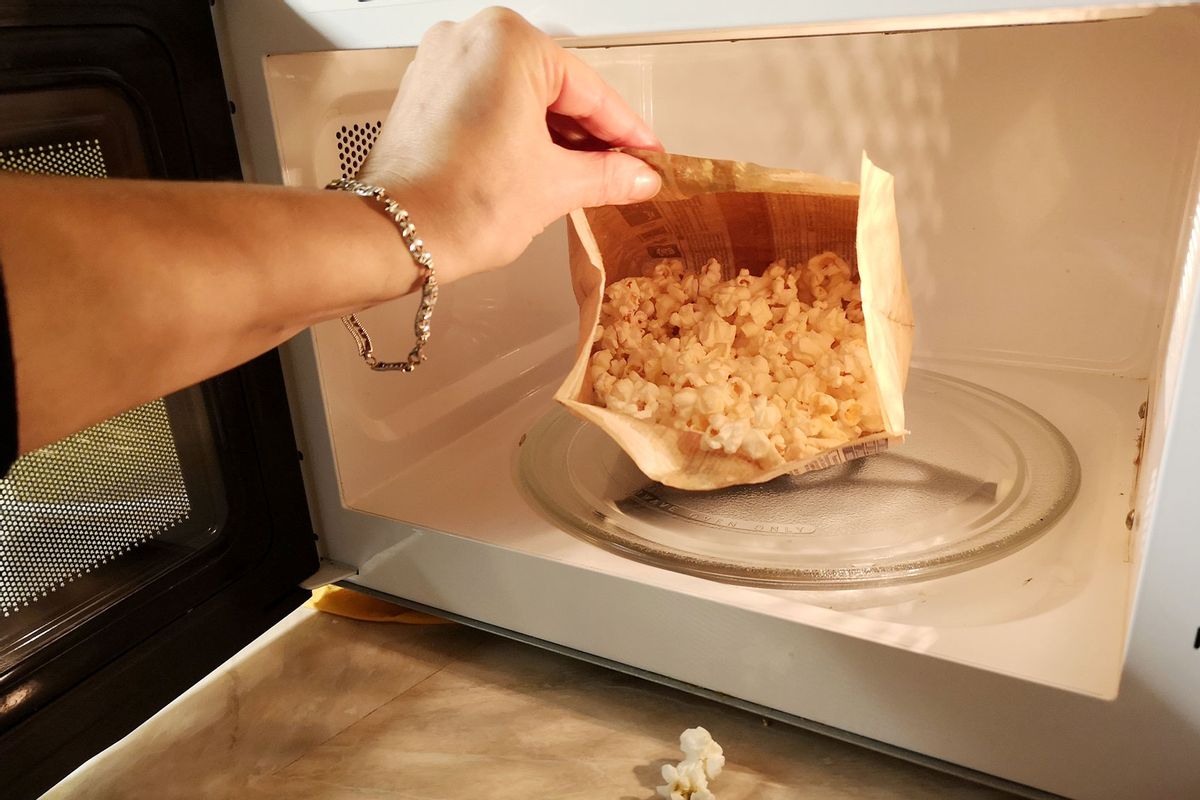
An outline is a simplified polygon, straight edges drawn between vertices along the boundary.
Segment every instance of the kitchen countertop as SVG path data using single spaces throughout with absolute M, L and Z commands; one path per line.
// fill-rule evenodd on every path
M 360 622 L 300 608 L 137 730 L 84 765 L 47 794 L 47 798 L 323 798 L 382 798 L 400 800 L 530 800 L 537 798 L 652 800 L 662 764 L 679 760 L 678 737 L 683 729 L 703 724 L 724 748 L 728 764 L 712 787 L 720 800 L 883 798 L 1000 799 L 1011 795 L 635 678 L 459 625 L 410 625 Z

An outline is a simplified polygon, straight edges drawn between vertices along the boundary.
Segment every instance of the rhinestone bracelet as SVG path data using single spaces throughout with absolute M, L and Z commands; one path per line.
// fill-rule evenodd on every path
M 438 295 L 438 285 L 431 254 L 425 250 L 422 240 L 416 237 L 416 229 L 409 219 L 408 212 L 386 194 L 385 189 L 347 178 L 340 178 L 330 182 L 325 189 L 346 191 L 362 197 L 370 198 L 382 204 L 387 215 L 395 222 L 413 260 L 422 276 L 421 297 L 414 321 L 415 343 L 406 360 L 394 362 L 380 361 L 375 357 L 369 335 L 354 314 L 342 317 L 342 323 L 354 338 L 361 358 L 370 369 L 378 371 L 394 371 L 411 372 L 426 359 L 424 348 L 430 337 L 430 320 Z

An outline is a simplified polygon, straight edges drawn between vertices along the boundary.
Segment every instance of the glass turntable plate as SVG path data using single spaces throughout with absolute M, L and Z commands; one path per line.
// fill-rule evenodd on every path
M 1053 425 L 1028 407 L 982 386 L 928 371 L 912 369 L 905 398 L 910 439 L 892 451 L 806 475 L 781 477 L 766 483 L 698 493 L 674 489 L 647 479 L 616 444 L 598 429 L 555 407 L 526 436 L 517 458 L 517 480 L 533 504 L 561 528 L 609 550 L 665 568 L 719 580 L 760 586 L 820 589 L 874 585 L 926 578 L 968 568 L 1020 549 L 1051 527 L 1073 501 L 1080 481 L 1079 461 L 1069 442 Z

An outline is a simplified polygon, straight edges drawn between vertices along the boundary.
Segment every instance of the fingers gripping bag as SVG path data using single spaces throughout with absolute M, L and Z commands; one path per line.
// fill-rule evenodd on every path
M 679 489 L 700 490 L 763 482 L 786 473 L 812 471 L 884 451 L 906 435 L 903 398 L 912 346 L 913 316 L 901 259 L 892 176 L 863 156 L 859 185 L 798 171 L 646 151 L 630 151 L 662 174 L 663 188 L 651 202 L 576 210 L 570 214 L 569 251 L 572 282 L 581 315 L 575 364 L 554 397 L 573 414 L 602 428 L 651 479 Z

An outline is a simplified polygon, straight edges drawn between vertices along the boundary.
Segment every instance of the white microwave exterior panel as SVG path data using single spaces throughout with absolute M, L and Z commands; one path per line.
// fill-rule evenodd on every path
M 1143 20 L 1034 29 L 926 32 L 898 37 L 871 35 L 795 40 L 631 47 L 580 51 L 626 96 L 650 112 L 658 99 L 657 121 L 708 147 L 762 154 L 759 160 L 839 173 L 876 139 L 900 179 L 899 202 L 926 363 L 951 366 L 969 377 L 971 364 L 1006 365 L 981 379 L 1049 415 L 1074 440 L 1089 478 L 1074 509 L 1041 548 L 1060 548 L 1038 568 L 1069 589 L 1076 602 L 1054 616 L 1065 635 L 1024 663 L 989 624 L 1015 617 L 1038 619 L 1044 609 L 1021 594 L 1004 604 L 965 602 L 961 590 L 930 592 L 914 613 L 894 598 L 859 604 L 857 615 L 912 624 L 939 618 L 940 610 L 991 607 L 991 617 L 969 616 L 975 638 L 943 634 L 928 652 L 1101 696 L 1117 691 L 1133 567 L 1126 521 L 1131 503 L 1140 407 L 1148 395 L 1170 289 L 1177 283 L 1178 238 L 1157 235 L 1165 225 L 1179 227 L 1187 212 L 1189 171 L 1177 168 L 1193 159 L 1200 128 L 1188 81 L 1197 33 L 1195 14 L 1167 13 Z M 428 503 L 405 510 L 409 474 L 398 448 L 427 459 L 462 441 L 471 442 L 519 399 L 556 382 L 576 330 L 574 307 L 562 263 L 565 245 L 560 224 L 546 232 L 514 268 L 461 282 L 439 310 L 439 349 L 444 355 L 398 383 L 363 370 L 336 321 L 319 327 L 316 334 L 344 504 L 354 508 L 475 537 L 501 535 L 462 518 L 446 520 Z M 267 61 L 287 182 L 319 186 L 346 166 L 335 143 L 340 130 L 374 125 L 412 53 L 409 49 L 272 56 Z M 942 97 L 947 83 L 969 98 L 997 97 L 1004 112 L 1021 107 L 1022 89 L 1052 71 L 1041 54 L 1052 51 L 1060 62 L 1089 63 L 1116 49 L 1138 52 L 1134 81 L 1114 70 L 1097 78 L 1098 91 L 1081 92 L 1067 79 L 1024 99 L 1029 160 L 1059 165 L 1022 192 L 974 178 L 975 174 L 1005 175 L 1024 168 L 974 117 L 996 113 L 981 103 L 934 103 L 917 115 L 918 99 L 859 110 L 861 96 L 889 98 L 920 77 L 929 96 Z M 1128 103 L 1122 116 L 1155 119 L 1151 124 L 1121 128 L 1124 139 L 1090 135 L 1091 122 Z M 368 311 L 365 318 L 376 330 L 405 330 L 415 299 Z M 758 113 L 734 115 L 762 125 L 710 126 L 719 106 L 745 101 L 740 94 L 762 98 Z M 722 71 L 768 77 L 788 67 L 811 78 L 796 86 L 777 76 L 751 91 L 721 78 Z M 859 91 L 831 92 L 822 79 L 854 60 L 877 67 L 849 80 Z M 894 135 L 921 127 L 941 129 L 944 143 L 933 150 Z M 1012 221 L 1031 209 L 1043 236 L 1014 237 Z M 1038 145 L 1038 128 L 1069 127 L 1082 146 L 1064 150 L 1065 133 Z M 1138 90 L 1141 81 L 1173 87 L 1181 96 L 1162 98 Z M 685 73 L 716 66 L 695 78 L 712 98 L 696 98 Z M 857 138 L 840 137 L 844 118 L 863 128 Z M 1102 249 L 1087 235 L 1098 223 L 1106 232 Z M 963 51 L 980 53 L 973 65 L 954 67 Z M 810 123 L 813 96 L 822 97 L 822 118 Z M 1009 625 L 1012 642 L 1025 641 L 1032 632 Z M 978 293 L 989 298 L 986 304 L 952 302 Z M 989 66 L 1001 53 L 1012 59 L 1003 71 Z M 944 202 L 939 194 L 957 191 L 963 201 Z M 979 638 L 992 643 L 980 662 Z M 1066 371 L 1047 383 L 1047 367 Z M 1116 152 L 1128 155 L 1110 168 Z
M 1200 684 L 1195 669 L 1199 562 L 1200 326 L 1196 325 L 1196 14 L 1168 12 L 1148 18 L 1069 28 L 849 37 L 845 40 L 658 46 L 584 52 L 663 131 L 718 154 L 837 172 L 862 143 L 838 142 L 826 134 L 792 142 L 778 124 L 815 77 L 775 73 L 809 51 L 851 54 L 888 71 L 887 81 L 917 75 L 914 105 L 883 111 L 837 97 L 859 136 L 899 175 L 928 175 L 903 190 L 915 192 L 904 220 L 906 259 L 932 293 L 916 298 L 923 321 L 948 301 L 981 314 L 978 331 L 938 316 L 921 343 L 923 363 L 991 386 L 1025 401 L 1066 433 L 1084 464 L 1084 486 L 1069 515 L 1039 542 L 1010 557 L 963 575 L 864 593 L 801 593 L 728 586 L 652 568 L 597 550 L 552 527 L 527 507 L 510 473 L 519 434 L 548 406 L 575 335 L 560 224 L 538 240 L 519 266 L 448 287 L 433 360 L 413 376 L 373 376 L 354 360 L 347 336 L 334 323 L 300 338 L 286 352 L 289 384 L 321 544 L 336 559 L 359 568 L 358 584 L 983 772 L 1074 797 L 1193 796 L 1200 792 Z M 330 138 L 341 126 L 376 122 L 409 55 L 404 51 L 271 58 L 267 62 L 278 127 L 270 123 L 269 109 L 239 103 L 245 148 L 259 176 L 280 170 L 288 183 L 319 185 L 342 166 Z M 987 339 L 1020 296 L 1018 286 L 1040 273 L 1026 264 L 976 288 L 1008 243 L 995 239 L 985 260 L 971 250 L 969 199 L 986 195 L 981 221 L 1005 202 L 1002 183 L 983 181 L 991 167 L 1020 161 L 987 137 L 988 105 L 1021 105 L 1015 86 L 1027 86 L 1034 110 L 1006 131 L 1021 133 L 1031 160 L 1040 159 L 1038 200 L 1025 218 L 1013 202 L 1007 218 L 1026 225 L 1021 241 L 1052 249 L 1064 270 L 1042 290 L 1062 315 L 1019 304 L 1021 317 L 1043 335 L 1011 329 L 1003 337 Z M 769 78 L 782 110 L 763 132 L 688 124 L 686 67 L 712 57 Z M 996 99 L 1006 68 L 1020 74 L 1024 61 L 993 42 L 994 74 L 968 58 L 989 36 L 1048 36 L 1053 30 L 1074 43 L 1056 53 L 1095 85 L 1047 78 L 1048 62 Z M 236 62 L 249 64 L 266 53 L 330 48 L 305 44 L 324 38 L 297 14 L 286 33 L 261 31 L 258 38 L 292 43 L 265 49 L 243 29 Z M 1064 203 L 1080 176 L 1118 190 L 1132 213 L 1108 220 Z M 1125 526 L 1135 479 L 1139 405 L 1152 396 L 1152 429 L 1140 473 L 1137 548 Z M 370 312 L 379 329 L 408 331 L 412 307 L 403 301 Z M 1130 75 L 1117 66 L 1085 70 L 1090 47 L 1121 53 Z M 1101 130 L 1079 143 L 1089 113 L 1125 133 L 1141 149 L 1121 149 L 1119 131 Z M 944 191 L 957 198 L 935 225 L 921 203 L 937 202 Z M 938 181 L 960 167 L 979 187 L 954 187 Z M 1029 218 L 1052 220 L 1062 242 L 1028 228 Z M 897 123 L 907 113 L 925 132 L 918 137 Z M 1102 116 L 1105 109 L 1142 109 L 1139 114 Z M 848 78 L 870 89 L 869 71 Z M 453 485 L 420 476 L 454 474 Z M 1117 157 L 1109 173 L 1089 171 Z M 1128 336 L 1105 339 L 1120 324 Z M 959 147 L 974 147 L 977 165 Z

